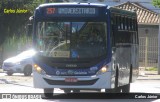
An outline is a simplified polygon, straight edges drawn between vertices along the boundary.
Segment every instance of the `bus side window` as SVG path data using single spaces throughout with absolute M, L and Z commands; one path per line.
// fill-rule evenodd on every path
M 121 23 L 120 27 L 121 25 L 121 30 L 125 29 L 124 28 L 123 29 L 124 25 L 123 17 L 120 17 L 120 25 Z
M 135 23 L 136 29 L 137 32 L 138 30 L 138 25 L 139 24 Z M 135 19 L 135 22 L 137 22 L 137 19 Z
M 132 34 L 129 34 L 124 32 L 120 32 L 120 33 L 116 35 L 116 44 L 128 44 L 133 42 Z
M 138 38 L 138 34 L 139 33 L 135 32 L 135 40 L 136 42 L 134 43 L 138 44 L 139 40 Z
M 120 16 L 117 16 L 116 19 L 116 25 L 118 26 L 118 30 L 122 29 L 121 28 L 120 23 L 121 19 L 120 21 Z
M 137 40 L 136 42 L 137 39 L 136 38 L 136 32 L 134 32 L 133 35 L 133 44 L 136 44 Z
M 129 18 L 127 16 L 126 21 L 127 30 L 129 30 Z
M 118 28 L 116 27 L 118 27 L 117 24 L 117 16 L 113 15 L 112 16 L 111 23 L 112 27 L 111 38 L 112 42 L 111 40 L 113 48 L 115 45 L 115 30 L 116 32 Z
M 131 21 L 130 23 L 131 19 L 129 17 L 128 20 L 128 30 L 131 30 Z
M 124 17 L 124 22 L 125 30 L 127 30 L 127 17 Z
M 123 30 L 125 30 L 125 17 L 122 17 L 122 18 Z
M 138 36 L 138 32 L 135 33 L 136 40 L 136 44 L 140 43 L 139 42 Z M 135 31 L 138 31 L 138 26 L 136 22 L 137 22 L 137 19 L 135 19 Z
M 134 31 L 138 30 L 136 28 L 136 19 L 133 20 L 134 24 Z
M 133 19 L 132 17 L 130 21 L 131 23 L 131 29 L 133 32 L 134 28 Z

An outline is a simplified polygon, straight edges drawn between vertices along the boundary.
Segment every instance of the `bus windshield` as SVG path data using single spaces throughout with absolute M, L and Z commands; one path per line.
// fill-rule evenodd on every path
M 106 22 L 38 22 L 37 24 L 36 31 L 37 31 L 36 35 L 38 39 L 36 41 L 36 45 L 37 49 L 40 53 L 39 54 L 46 57 L 59 58 L 95 58 L 105 56 L 107 52 L 107 39 L 106 34 L 107 36 L 107 30 L 106 32 L 107 27 Z

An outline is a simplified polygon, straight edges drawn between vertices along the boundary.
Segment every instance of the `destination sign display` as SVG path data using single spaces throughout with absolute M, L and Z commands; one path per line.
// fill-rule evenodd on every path
M 72 16 L 72 17 L 76 16 L 79 17 L 80 15 L 80 17 L 84 16 L 85 17 L 89 16 L 92 17 L 93 15 L 93 17 L 98 15 L 98 9 L 96 8 L 83 8 L 79 7 L 75 8 L 77 7 L 73 8 L 67 8 L 63 7 L 65 8 L 60 7 L 62 8 L 58 7 L 54 8 L 55 7 L 49 7 L 51 8 L 46 8 L 46 15 L 49 16 L 56 16 L 54 17 L 58 16 L 56 17 L 61 16 L 68 17 Z

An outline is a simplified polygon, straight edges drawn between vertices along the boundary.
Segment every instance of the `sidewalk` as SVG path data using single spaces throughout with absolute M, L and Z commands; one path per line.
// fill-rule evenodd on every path
M 158 71 L 139 71 L 139 76 L 137 80 L 160 80 L 160 75 L 158 75 Z

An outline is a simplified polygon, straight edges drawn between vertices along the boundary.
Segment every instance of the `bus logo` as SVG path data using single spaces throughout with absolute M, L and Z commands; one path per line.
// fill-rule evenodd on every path
M 56 71 L 56 75 L 60 75 L 60 71 Z
M 76 67 L 77 67 L 77 64 L 66 64 L 66 67 L 73 67 L 71 68 Z
M 74 73 L 74 71 L 73 70 L 69 70 L 68 73 L 69 75 L 73 75 Z

